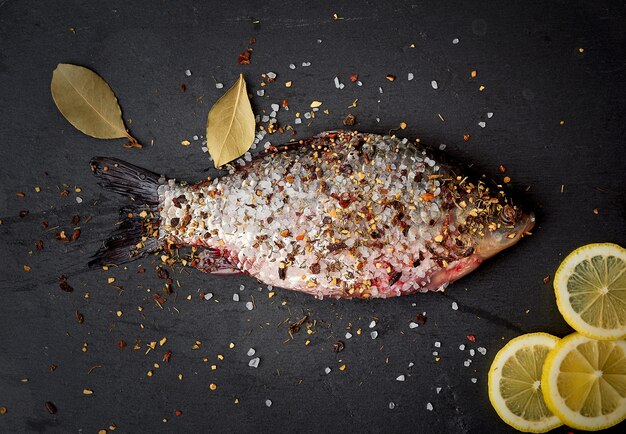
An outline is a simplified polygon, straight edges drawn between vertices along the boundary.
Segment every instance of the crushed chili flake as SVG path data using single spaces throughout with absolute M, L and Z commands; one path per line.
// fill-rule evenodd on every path
M 74 215 L 71 220 L 71 225 L 73 226 L 77 226 L 80 221 L 80 216 L 78 215 Z
M 386 77 L 386 79 L 393 82 L 394 80 L 395 82 L 396 77 L 395 75 L 389 74 Z
M 472 342 L 475 343 L 476 341 L 476 337 L 473 335 L 467 335 L 467 339 Z
M 354 83 L 358 81 L 358 74 L 354 73 L 350 75 L 350 81 Z
M 24 192 L 18 192 L 17 191 L 16 196 L 20 198 L 24 198 L 26 196 Z
M 54 372 L 57 368 L 57 365 L 55 364 L 51 364 L 49 367 L 50 372 Z
M 81 230 L 77 228 L 77 229 L 74 230 L 71 237 L 71 241 L 75 241 L 80 237 L 81 231 Z
M 167 363 L 169 362 L 172 354 L 172 352 L 171 350 L 167 350 L 165 354 L 164 353 L 163 361 Z
M 22 218 L 23 218 L 29 215 L 29 211 L 27 210 L 22 210 L 19 212 L 19 216 Z
M 74 290 L 73 289 L 69 284 L 67 281 L 67 277 L 64 275 L 60 275 L 58 278 L 60 288 L 65 291 L 67 292 L 71 292 Z
M 467 142 L 469 141 L 471 137 L 470 134 L 464 134 L 463 137 L 464 141 Z
M 153 299 L 157 302 L 161 304 L 165 303 L 167 300 L 166 298 L 158 294 L 153 294 Z
M 127 343 L 123 340 L 119 340 L 117 345 L 118 345 L 119 350 L 120 349 L 124 349 L 127 345 Z
M 42 240 L 38 240 L 36 243 L 36 247 L 38 251 L 39 251 L 43 250 L 44 246 L 44 244 Z
M 550 275 L 546 275 L 543 279 L 543 283 L 547 285 L 550 281 L 551 279 Z
M 175 416 L 178 417 L 182 416 L 183 412 L 180 410 L 176 410 L 175 412 Z
M 427 321 L 427 317 L 423 314 L 422 315 L 421 313 L 416 315 L 416 321 L 415 321 L 419 326 L 423 326 L 426 322 Z
M 251 54 L 251 50 L 249 49 L 239 55 L 238 60 L 238 64 L 243 65 L 247 65 L 251 64 L 250 58 Z
M 75 314 L 75 318 L 76 320 L 79 324 L 83 324 L 84 322 L 84 315 L 77 310 L 76 310 Z
M 498 169 L 501 174 L 505 174 L 507 170 L 505 166 L 501 164 L 498 167 Z

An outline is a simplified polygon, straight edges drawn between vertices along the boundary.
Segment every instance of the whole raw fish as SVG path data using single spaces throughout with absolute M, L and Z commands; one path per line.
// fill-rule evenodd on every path
M 347 131 L 327 132 L 267 154 L 237 168 L 231 175 L 190 185 L 176 182 L 119 160 L 97 157 L 90 164 L 104 187 L 127 195 L 145 206 L 125 209 L 121 226 L 97 254 L 91 265 L 126 262 L 132 257 L 153 251 L 164 245 L 193 246 L 197 248 L 189 263 L 202 271 L 213 273 L 245 272 L 268 284 L 308 293 L 317 297 L 380 298 L 444 289 L 451 282 L 471 272 L 486 259 L 514 244 L 534 226 L 534 215 L 522 213 L 496 184 L 468 179 L 451 166 L 439 163 L 421 145 L 394 137 Z

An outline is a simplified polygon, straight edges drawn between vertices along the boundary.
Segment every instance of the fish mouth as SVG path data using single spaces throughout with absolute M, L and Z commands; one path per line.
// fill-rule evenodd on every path
M 479 244 L 476 250 L 476 254 L 483 260 L 490 258 L 501 251 L 516 244 L 519 240 L 525 236 L 531 235 L 531 231 L 534 227 L 536 223 L 535 214 L 531 212 L 521 216 L 514 227 L 507 230 L 499 230 L 486 236 Z

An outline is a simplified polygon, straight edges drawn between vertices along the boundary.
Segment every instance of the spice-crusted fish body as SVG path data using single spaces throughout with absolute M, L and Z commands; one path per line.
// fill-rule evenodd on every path
M 472 271 L 486 258 L 516 242 L 532 227 L 534 219 L 511 204 L 503 193 L 480 183 L 472 184 L 449 166 L 440 164 L 420 145 L 388 136 L 340 131 L 323 133 L 296 146 L 261 157 L 239 168 L 232 175 L 193 185 L 177 184 L 172 180 L 158 186 L 156 199 L 160 221 L 158 242 L 206 248 L 190 262 L 203 271 L 221 273 L 237 270 L 245 272 L 268 284 L 309 293 L 319 297 L 388 297 L 432 290 L 443 290 L 448 283 Z

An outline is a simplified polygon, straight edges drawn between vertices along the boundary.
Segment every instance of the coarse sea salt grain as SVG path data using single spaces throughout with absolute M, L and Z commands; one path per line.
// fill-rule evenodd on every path
M 200 138 L 196 135 L 194 135 L 193 138 L 194 141 L 196 141 Z
M 302 62 L 302 66 L 305 67 L 309 67 L 311 64 L 311 62 Z
M 353 335 L 349 332 L 346 332 L 345 337 L 346 339 L 350 339 L 352 336 Z
M 331 372 L 331 368 L 330 367 L 326 367 L 324 370 L 325 374 L 329 374 Z
M 189 77 L 190 76 L 192 75 L 191 71 L 188 69 L 186 70 L 185 71 L 185 75 Z
M 265 92 L 264 89 L 257 90 L 257 95 L 263 97 Z
M 223 87 L 223 83 L 219 83 L 219 82 L 215 84 L 215 87 L 218 89 L 222 89 Z
M 377 331 L 373 331 L 370 333 L 371 339 L 376 339 L 378 337 L 378 333 Z
M 471 378 L 471 382 L 473 383 L 477 383 L 477 378 Z
M 419 324 L 418 324 L 414 322 L 410 322 L 409 324 L 409 328 L 412 329 L 419 327 Z
M 389 409 L 393 410 L 395 408 L 395 404 L 393 402 L 389 402 L 389 406 L 388 404 Z
M 457 44 L 459 43 L 459 39 L 458 38 L 454 38 L 452 41 L 452 43 L 456 45 Z
M 408 81 L 410 81 L 414 79 L 414 74 L 412 73 L 408 73 Z
M 277 112 L 278 112 L 280 108 L 279 104 L 274 103 L 270 105 L 272 106 L 271 107 L 272 111 Z
M 376 325 L 376 320 L 375 322 L 374 320 L 370 322 L 369 327 L 370 328 L 374 328 Z
M 458 310 L 458 304 L 455 302 L 453 302 L 451 306 L 453 310 L 456 310 L 454 311 Z
M 297 69 L 296 68 L 296 65 L 292 63 L 292 64 L 289 65 L 289 68 L 293 70 Z
M 426 406 L 426 409 L 429 411 L 433 411 L 433 406 L 429 401 Z
M 475 355 L 475 351 L 474 349 L 470 349 L 469 352 L 470 356 L 474 356 Z
M 479 122 L 478 124 L 481 128 L 485 128 L 486 124 L 484 121 Z
M 302 122 L 301 118 L 295 118 L 295 124 L 301 124 Z
M 487 116 L 489 119 L 493 117 L 493 112 L 489 112 L 488 111 Z
M 268 399 L 265 401 L 265 405 L 268 407 L 271 407 L 272 403 L 272 401 Z
M 441 347 L 441 343 L 438 341 L 437 340 L 434 344 L 434 345 L 436 348 L 440 348 Z
M 82 204 L 83 200 L 81 197 L 77 196 L 76 198 L 76 202 L 80 204 L 81 202 Z
M 255 353 L 256 352 L 255 349 L 251 348 L 250 348 L 247 353 L 247 356 L 252 357 Z
M 459 345 L 459 350 L 461 350 L 461 351 L 465 350 L 465 346 L 466 345 L 463 344 Z
M 468 360 L 464 361 L 464 365 L 465 367 L 469 367 L 471 363 L 471 359 L 466 359 Z
M 482 347 L 478 347 L 477 350 L 481 355 L 486 355 L 487 350 L 485 349 L 487 348 Z
M 238 302 L 239 300 L 239 295 L 236 293 L 234 293 L 232 299 L 233 297 L 233 301 Z
M 273 72 L 269 72 L 266 74 L 268 78 L 273 79 L 275 79 L 277 75 L 275 75 L 277 74 Z
M 257 357 L 252 359 L 249 362 L 249 366 L 255 368 L 259 367 L 260 359 L 261 358 Z
M 405 381 L 405 375 L 401 375 L 396 378 L 397 381 L 401 381 L 401 382 Z
M 431 85 L 433 88 L 434 89 L 438 89 L 438 85 L 437 81 L 433 80 L 432 82 L 431 80 Z
M 213 294 L 211 293 L 207 293 L 204 295 L 204 299 L 206 300 L 210 300 L 213 296 Z
M 441 387 L 437 387 L 436 389 L 436 393 L 439 394 L 442 389 Z
M 408 365 L 409 368 L 414 366 L 414 363 L 412 362 L 411 361 Z
M 254 308 L 254 304 L 250 301 L 248 302 L 246 302 L 246 308 L 249 310 L 253 310 Z

